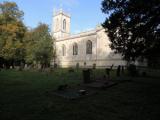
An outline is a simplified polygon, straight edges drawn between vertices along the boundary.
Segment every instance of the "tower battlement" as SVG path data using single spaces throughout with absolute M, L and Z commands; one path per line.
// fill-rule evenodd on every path
M 67 16 L 67 17 L 71 17 L 69 13 L 63 11 L 63 9 L 59 9 L 61 10 L 55 10 L 53 14 L 53 16 L 56 16 L 61 14 Z

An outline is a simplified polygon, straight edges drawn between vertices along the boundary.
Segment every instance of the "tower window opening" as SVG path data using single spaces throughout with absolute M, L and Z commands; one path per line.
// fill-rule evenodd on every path
M 66 30 L 66 19 L 64 19 L 63 22 L 63 30 Z

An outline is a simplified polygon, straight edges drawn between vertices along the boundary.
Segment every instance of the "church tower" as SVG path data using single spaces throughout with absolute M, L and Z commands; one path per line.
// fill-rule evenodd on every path
M 52 29 L 52 33 L 53 37 L 55 37 L 56 39 L 65 38 L 63 37 L 68 37 L 70 34 L 70 15 L 62 11 L 62 8 L 61 10 L 55 11 L 53 15 Z

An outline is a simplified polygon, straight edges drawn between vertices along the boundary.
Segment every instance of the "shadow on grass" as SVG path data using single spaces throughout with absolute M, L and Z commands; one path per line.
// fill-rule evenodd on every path
M 160 84 L 159 79 L 151 78 L 132 78 L 132 82 L 124 82 L 105 90 L 103 90 L 97 94 L 92 95 L 84 98 L 72 101 L 61 98 L 54 95 L 50 95 L 46 94 L 46 91 L 51 90 L 55 90 L 58 85 L 66 83 L 72 86 L 74 86 L 82 82 L 82 75 L 81 71 L 74 71 L 73 73 L 69 73 L 67 69 L 60 69 L 48 74 L 40 72 L 28 71 L 1 70 L 0 75 L 0 120 L 48 120 L 52 119 L 59 120 L 89 120 L 117 120 L 121 119 L 132 120 L 156 120 L 160 119 L 159 115 L 160 107 Z M 101 76 L 104 71 L 102 70 L 97 70 L 95 75 Z

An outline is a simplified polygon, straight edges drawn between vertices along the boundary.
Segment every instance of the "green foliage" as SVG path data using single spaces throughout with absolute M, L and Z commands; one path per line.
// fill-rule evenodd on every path
M 23 12 L 19 10 L 19 9 L 16 3 L 14 2 L 2 2 L 4 3 L 0 3 L 0 12 L 2 13 L 0 19 L 1 17 L 1 21 L 0 24 L 3 24 L 8 22 L 12 22 L 21 21 L 23 16 Z
M 49 30 L 48 25 L 40 23 L 39 26 L 34 29 L 27 32 L 24 39 L 25 39 L 26 43 L 26 62 L 29 63 L 34 63 L 34 62 L 38 63 L 42 65 L 42 67 L 44 67 L 50 64 L 51 61 L 53 57 L 53 40 L 49 32 Z
M 105 22 L 103 24 L 104 27 L 108 33 L 111 43 L 110 47 L 116 51 L 114 52 L 122 53 L 122 54 L 127 61 L 134 61 L 138 58 L 140 57 L 142 58 L 146 58 L 153 63 L 156 63 L 160 58 L 159 50 L 160 42 L 160 1 L 158 0 L 152 0 L 148 1 L 144 0 L 103 0 L 102 5 L 102 11 L 108 15 Z
M 53 51 L 53 40 L 49 32 L 50 32 L 47 24 L 39 24 L 35 29 L 31 30 L 27 30 L 25 26 L 22 21 L 23 13 L 24 12 L 20 11 L 16 3 L 14 2 L 2 2 L 4 3 L 0 3 L 0 51 L 0 58 L 2 58 L 7 61 L 15 61 L 13 62 L 20 61 L 24 61 L 24 58 L 27 63 L 35 64 L 39 64 L 43 67 L 49 66 L 50 63 L 53 57 L 55 57 L 55 51 Z
M 18 6 L 13 2 L 2 2 L 4 3 L 0 3 L 0 13 L 1 11 L 0 20 L 0 57 L 1 57 L 7 60 L 13 59 L 16 60 L 22 60 L 24 57 L 24 47 L 23 40 L 24 34 L 26 30 L 26 28 L 22 22 L 23 12 L 19 10 Z

